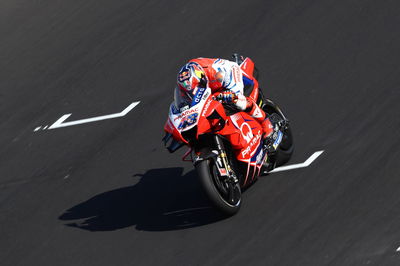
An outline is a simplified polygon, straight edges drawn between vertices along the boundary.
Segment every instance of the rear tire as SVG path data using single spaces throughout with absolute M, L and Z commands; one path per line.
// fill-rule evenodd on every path
M 287 126 L 289 127 L 285 130 L 283 138 L 281 143 L 278 148 L 276 162 L 276 167 L 281 166 L 287 163 L 290 159 L 294 151 L 294 147 L 292 134 L 290 126 Z
M 206 194 L 214 206 L 223 213 L 230 216 L 236 214 L 239 210 L 241 206 L 241 191 L 239 183 L 234 184 L 228 180 L 224 180 L 224 177 L 220 177 L 216 165 L 212 159 L 208 159 L 197 163 L 195 167 L 197 171 L 200 181 Z
M 289 124 L 287 124 L 284 132 L 283 138 L 281 142 L 278 147 L 278 149 L 276 153 L 276 156 L 275 167 L 281 166 L 287 163 L 290 159 L 294 151 L 294 145 L 292 133 L 291 129 Z M 263 110 L 270 116 L 273 114 L 277 114 L 282 120 L 287 120 L 283 113 L 277 105 L 267 98 L 263 106 Z

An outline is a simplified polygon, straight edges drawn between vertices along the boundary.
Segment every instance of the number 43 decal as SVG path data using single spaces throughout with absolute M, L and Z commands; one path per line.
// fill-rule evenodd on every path
M 194 113 L 182 119 L 182 120 L 178 127 L 178 130 L 182 130 L 189 126 L 190 126 L 197 122 L 198 114 L 199 113 Z

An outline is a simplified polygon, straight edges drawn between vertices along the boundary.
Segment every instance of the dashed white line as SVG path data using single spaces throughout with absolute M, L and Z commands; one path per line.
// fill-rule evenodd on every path
M 121 112 L 112 114 L 95 117 L 84 119 L 73 121 L 68 122 L 64 122 L 67 118 L 71 116 L 73 114 L 66 114 L 61 117 L 54 123 L 50 126 L 46 126 L 42 128 L 42 126 L 40 126 L 34 129 L 34 132 L 38 131 L 41 129 L 45 130 L 48 129 L 48 130 L 53 129 L 64 127 L 72 126 L 81 124 L 94 122 L 103 120 L 116 118 L 125 116 L 128 113 L 141 102 L 139 101 L 132 103 Z
M 270 173 L 285 171 L 290 170 L 307 167 L 321 155 L 324 151 L 323 150 L 315 152 L 313 155 L 312 155 L 303 163 L 296 164 L 279 167 L 269 172 Z

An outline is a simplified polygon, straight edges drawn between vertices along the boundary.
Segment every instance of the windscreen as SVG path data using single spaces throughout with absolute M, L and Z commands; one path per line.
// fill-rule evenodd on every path
M 183 91 L 177 87 L 175 88 L 174 97 L 174 104 L 176 108 L 180 112 L 191 107 L 191 105 L 190 107 L 192 101 L 193 95 L 192 96 L 190 92 Z
M 205 88 L 198 88 L 194 90 L 194 95 L 192 92 L 184 91 L 177 87 L 175 88 L 174 97 L 174 102 L 175 108 L 181 112 L 188 109 L 192 107 L 200 102 L 201 98 L 205 91 Z

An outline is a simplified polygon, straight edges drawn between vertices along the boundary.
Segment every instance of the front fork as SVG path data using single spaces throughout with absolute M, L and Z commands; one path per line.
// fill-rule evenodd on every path
M 214 138 L 217 148 L 218 152 L 217 165 L 219 169 L 217 169 L 221 172 L 222 167 L 224 167 L 226 169 L 228 177 L 236 184 L 239 180 L 237 178 L 235 173 L 231 167 L 228 161 L 227 155 L 222 141 L 221 142 L 221 138 L 217 135 L 215 135 Z
M 235 184 L 239 182 L 237 177 L 229 162 L 224 146 L 223 142 L 220 136 L 214 134 L 209 140 L 205 142 L 207 144 L 201 148 L 190 148 L 185 154 L 182 159 L 185 161 L 192 161 L 194 165 L 195 165 L 201 161 L 208 160 L 210 159 L 214 161 L 218 171 L 221 177 L 226 177 Z M 191 155 L 191 159 L 188 160 L 189 155 Z M 203 141 L 199 142 L 204 144 L 203 139 Z M 214 149 L 211 147 L 216 146 Z

